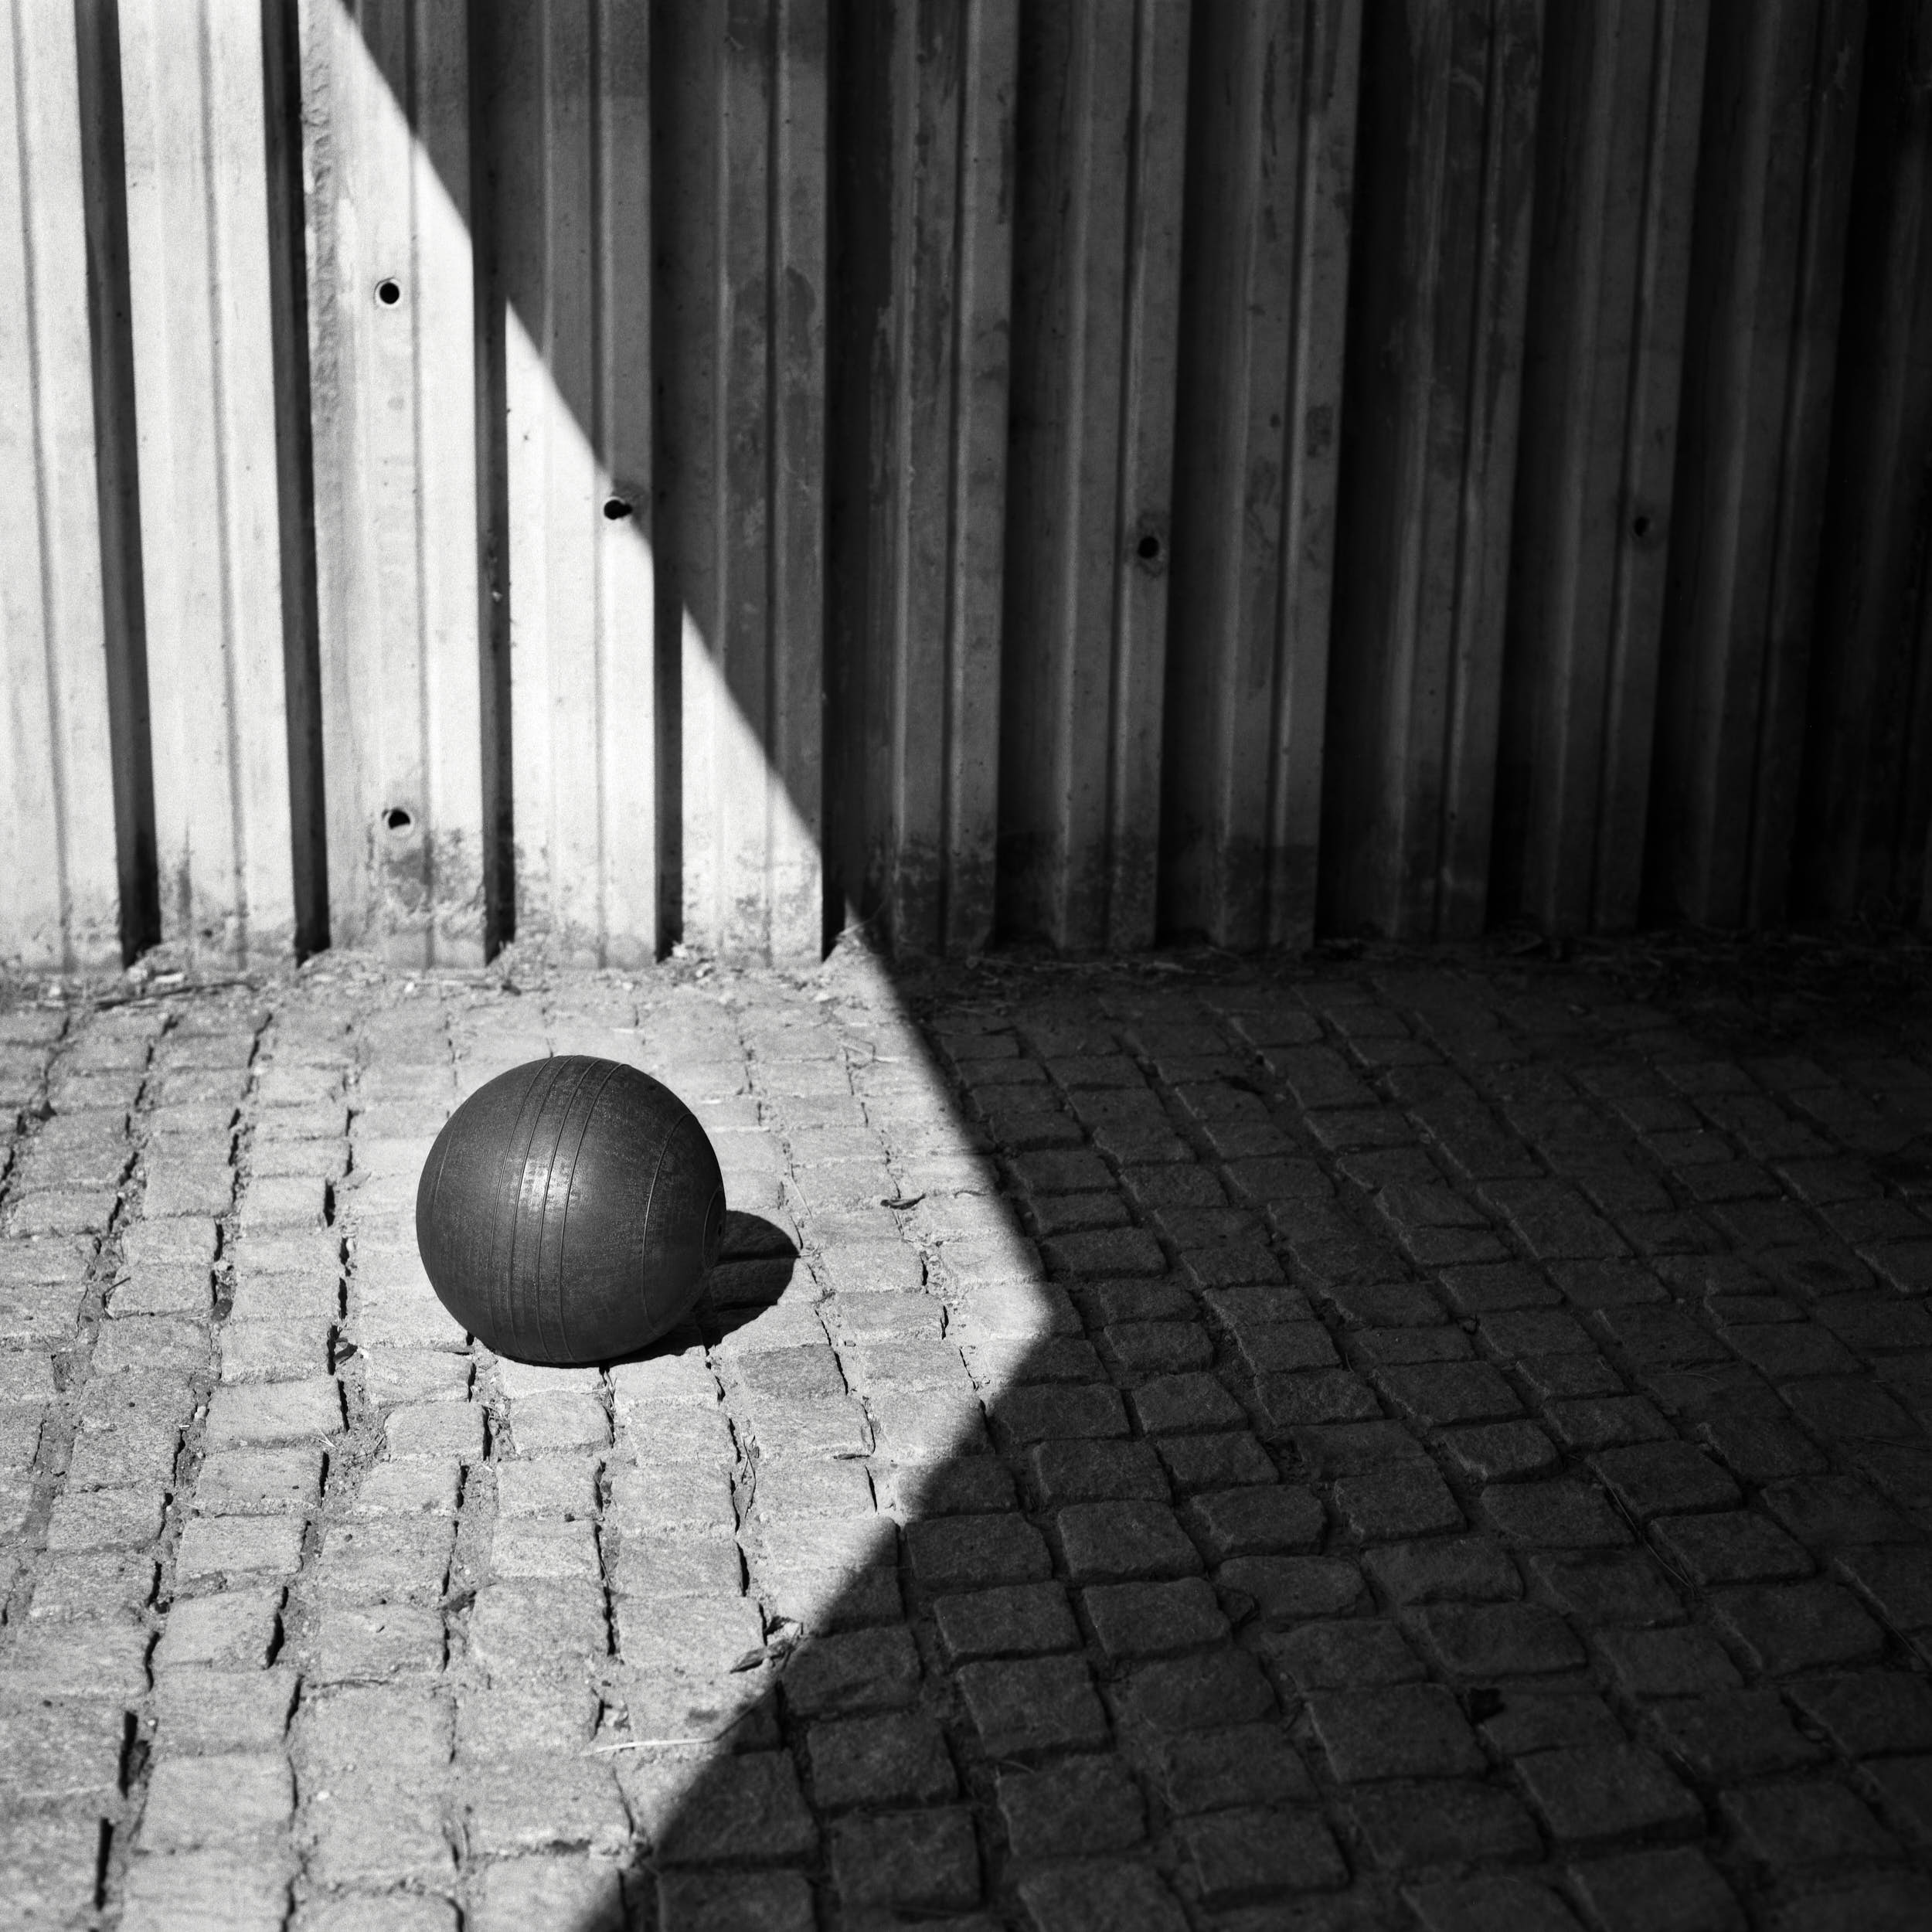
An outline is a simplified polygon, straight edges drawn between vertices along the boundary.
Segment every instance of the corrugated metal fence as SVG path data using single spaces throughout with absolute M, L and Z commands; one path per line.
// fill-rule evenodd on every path
M 856 913 L 920 949 L 1029 934 L 1083 950 L 1197 934 L 1233 949 L 1304 944 L 1315 931 L 1457 935 L 1519 917 L 1565 934 L 1676 917 L 1731 925 L 1923 907 L 1932 789 L 1932 0 L 10 0 L 0 48 L 0 955 L 35 966 L 97 964 L 162 937 L 231 959 L 358 944 L 420 963 L 475 961 L 512 935 L 581 961 L 638 962 L 672 944 L 798 960 Z

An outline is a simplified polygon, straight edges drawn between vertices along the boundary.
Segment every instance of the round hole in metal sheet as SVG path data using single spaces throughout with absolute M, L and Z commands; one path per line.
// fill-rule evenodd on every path
M 1145 562 L 1151 563 L 1158 560 L 1162 554 L 1162 541 L 1158 535 L 1150 532 L 1140 538 L 1137 548 L 1138 557 Z
M 376 293 L 378 301 L 385 306 L 394 306 L 400 301 L 402 295 L 401 284 L 393 277 L 385 277 L 376 284 Z
M 619 496 L 613 495 L 607 499 L 603 505 L 603 515 L 607 520 L 619 521 L 628 519 L 633 513 L 633 506 L 629 501 Z
M 383 821 L 387 828 L 393 832 L 406 831 L 413 823 L 412 815 L 406 809 L 397 806 L 389 809 L 383 814 Z

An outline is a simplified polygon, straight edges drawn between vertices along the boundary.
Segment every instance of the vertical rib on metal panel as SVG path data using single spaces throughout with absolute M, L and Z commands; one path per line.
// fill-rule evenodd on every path
M 1306 944 L 1312 932 L 1319 823 L 1361 12 L 1358 0 L 1254 0 L 1204 9 L 1197 32 L 1193 81 L 1167 727 L 1161 923 L 1232 948 Z
M 1453 8 L 1412 0 L 1367 10 L 1355 270 L 1341 509 L 1343 532 L 1325 771 L 1321 909 L 1330 927 L 1406 936 L 1471 934 L 1482 927 L 1486 905 L 1531 209 L 1541 33 L 1541 0 L 1499 0 Z
M 304 114 L 310 196 L 310 339 L 332 925 L 337 943 L 372 945 L 404 964 L 480 964 L 483 952 L 483 821 L 472 250 L 469 228 L 468 43 L 461 0 L 304 0 L 302 12 Z
M 882 511 L 885 576 L 875 634 L 885 647 L 877 675 L 890 685 L 881 723 L 887 762 L 883 833 L 891 935 L 900 947 L 962 952 L 984 945 L 991 931 L 997 807 L 1000 617 L 1003 575 L 1012 213 L 1009 166 L 1017 0 L 912 0 L 891 12 L 890 168 L 889 410 L 870 487 Z
M 157 836 L 163 934 L 198 953 L 234 959 L 286 957 L 296 937 L 282 631 L 283 611 L 262 23 L 260 12 L 209 0 L 124 0 L 120 25 Z
M 1553 933 L 1628 929 L 1637 917 L 1653 733 L 1707 12 L 1701 0 L 1607 0 L 1600 7 L 1554 9 L 1549 17 L 1498 784 L 1493 914 L 1526 913 Z
M 31 968 L 70 969 L 117 962 L 121 944 L 93 375 L 90 352 L 87 253 L 76 243 L 86 223 L 77 21 L 72 9 L 12 0 L 0 24 L 0 675 L 9 696 L 0 753 L 0 959 Z
M 1710 70 L 1696 220 L 1674 532 L 1664 628 L 1664 670 L 1650 868 L 1657 899 L 1699 923 L 1759 924 L 1781 914 L 1787 883 L 1832 405 L 1831 391 L 1865 12 L 1862 0 L 1723 0 L 1713 9 Z
M 1189 14 L 1187 0 L 1137 0 L 1130 36 L 1121 15 L 1095 3 L 1022 12 L 1015 270 L 1012 471 L 1009 481 L 1001 783 L 1002 917 L 1074 948 L 1146 944 L 1154 933 L 1180 236 Z
M 825 268 L 825 22 L 822 0 L 681 0 L 654 13 L 656 223 L 665 256 L 656 334 L 664 402 L 658 438 L 665 512 L 659 557 L 661 621 L 678 624 L 682 811 L 665 861 L 679 883 L 682 937 L 728 954 L 798 960 L 818 956 L 824 919 L 820 827 Z
M 512 719 L 518 937 L 547 940 L 563 958 L 580 964 L 638 965 L 655 957 L 657 941 L 655 605 L 651 531 L 648 20 L 643 12 L 605 0 L 593 12 L 524 3 L 494 17 L 487 67 L 498 100 L 491 129 L 499 269 L 505 301 Z
M 1923 753 L 1932 733 L 1932 658 L 1925 655 L 1932 508 L 1932 0 L 1873 9 L 1847 234 L 1848 266 L 1815 635 L 1821 643 L 1811 668 L 1804 777 L 1794 876 L 1794 913 L 1799 917 L 1896 918 L 1918 903 L 1932 784 Z

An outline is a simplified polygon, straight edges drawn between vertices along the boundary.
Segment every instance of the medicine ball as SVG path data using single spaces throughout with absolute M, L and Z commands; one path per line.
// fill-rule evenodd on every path
M 569 1055 L 532 1062 L 492 1079 L 458 1107 L 437 1137 L 418 1185 L 416 1226 L 420 1255 L 437 1296 L 457 1321 L 499 1354 L 532 1364 L 590 1364 L 631 1353 L 672 1329 L 690 1310 L 721 1245 L 726 1205 L 719 1163 L 700 1124 L 674 1093 L 640 1070 L 601 1059 Z

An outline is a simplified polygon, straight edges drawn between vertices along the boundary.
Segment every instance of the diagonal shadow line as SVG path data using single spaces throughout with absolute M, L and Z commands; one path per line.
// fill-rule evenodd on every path
M 1196 1489 L 1285 1488 L 1240 1404 L 1196 1362 L 1199 1302 L 1146 1222 L 1163 1210 L 1241 1216 L 1083 989 L 1009 1009 L 978 992 L 837 954 L 826 981 L 906 1041 L 924 1131 L 893 1150 L 895 1195 L 846 1199 L 832 1162 L 794 1158 L 787 1188 L 810 1276 L 780 1253 L 723 1270 L 700 1327 L 660 1360 L 703 1342 L 730 1386 L 750 1489 L 739 1497 L 738 1540 L 764 1601 L 765 1659 L 727 1679 L 653 1689 L 625 1656 L 624 1599 L 614 1605 L 627 1726 L 608 1740 L 648 1852 L 570 1910 L 572 1925 L 804 1923 L 841 1889 L 937 1917 L 968 1912 L 1016 1872 L 1040 1923 L 1179 1924 L 1178 1905 L 1141 1856 L 1146 1800 L 1114 1756 L 1141 1702 L 1187 1729 L 1189 1672 L 1238 1675 L 1219 1711 L 1278 1719 L 1273 1690 L 1229 1627 L 1172 1507 Z M 799 1309 L 828 1321 L 865 1433 L 818 1463 L 859 1462 L 886 1507 L 852 1532 L 835 1515 L 804 1519 L 828 1560 L 770 1580 L 757 1485 L 811 1447 L 782 1394 L 762 1389 L 743 1338 L 766 1317 Z M 493 92 L 535 11 L 492 8 L 474 12 L 472 179 L 447 184 L 457 206 L 471 206 L 492 361 L 479 377 L 498 400 L 510 318 L 541 344 L 549 319 L 518 311 L 501 284 L 491 175 L 529 160 L 492 147 Z M 1111 1647 L 1088 1600 L 1074 1621 L 1066 1509 L 1087 1510 L 1094 1536 L 1166 1535 L 1162 1604 L 1185 1600 L 1179 1635 Z M 708 191 L 707 97 L 664 59 L 653 61 L 653 209 L 659 233 Z M 951 1348 L 951 1394 L 915 1365 L 875 1383 L 842 1308 L 890 1301 L 905 1310 L 908 1340 Z M 696 570 L 680 520 L 656 522 L 660 721 L 677 717 L 675 648 Z M 681 318 L 657 278 L 654 368 L 617 369 L 615 379 L 670 388 L 709 376 L 710 317 Z M 1015 1865 L 1016 1817 L 1029 1805 L 1099 1821 L 1097 1836 L 1059 1845 L 1107 1855 L 1066 1876 Z M 1161 1381 L 1164 1368 L 1183 1375 L 1178 1393 L 1207 1405 L 1212 1427 L 1165 1436 L 1122 1397 Z M 560 400 L 594 450 L 604 406 L 594 353 L 554 359 Z M 1175 1362 L 1098 1355 L 1089 1335 L 1139 1335 L 1156 1353 L 1169 1323 L 1194 1336 Z M 709 1743 L 632 1750 L 652 1710 L 707 1730 Z M 509 814 L 506 653 L 497 649 L 497 784 Z M 496 530 L 505 530 L 502 430 L 493 408 L 485 463 Z M 772 692 L 730 660 L 725 683 L 747 719 L 766 717 Z M 1044 1262 L 989 1165 L 996 1147 L 1027 1195 Z M 1248 1255 L 1253 1294 L 1295 1305 L 1264 1247 Z M 1226 1059 L 1253 1057 L 1239 1037 L 1213 1032 L 1205 1051 L 1217 1083 Z M 660 732 L 660 774 L 677 798 L 675 726 Z M 910 1247 L 923 1279 L 895 1285 L 880 1266 Z M 947 1071 L 913 1009 L 957 1037 Z M 664 447 L 660 413 L 659 488 L 675 493 L 680 451 Z M 1259 1749 L 1252 1730 L 1220 1726 L 1212 1748 Z M 768 1085 L 760 1100 L 787 1133 L 788 1096 Z M 661 53 L 703 15 L 693 6 L 656 40 Z M 828 1851 L 804 1801 L 836 1813 Z M 1084 1582 L 1111 1573 L 1106 1554 L 1076 1560 Z M 679 827 L 665 815 L 666 872 L 677 872 Z M 384 72 L 396 102 L 413 98 L 407 73 Z M 621 1413 L 626 1383 L 645 1362 L 612 1369 Z M 1112 1066 L 1090 1090 L 1075 1061 Z M 793 801 L 806 823 L 821 823 L 817 798 Z M 864 1107 L 864 1061 L 845 1090 Z
M 787 560 L 778 522 L 789 446 L 787 304 L 815 304 L 822 337 L 826 291 L 801 291 L 775 240 L 785 189 L 776 158 L 785 104 L 778 81 L 781 8 L 741 9 L 724 29 L 722 10 L 694 0 L 657 8 L 620 4 L 585 9 L 580 25 L 528 0 L 499 0 L 469 10 L 468 144 L 420 100 L 425 15 L 409 0 L 332 0 L 355 23 L 357 42 L 471 233 L 478 335 L 478 477 L 485 545 L 484 746 L 489 926 L 496 944 L 517 936 L 516 827 L 536 806 L 513 797 L 511 634 L 520 594 L 511 555 L 509 366 L 539 364 L 553 420 L 577 444 L 569 461 L 583 472 L 583 529 L 638 541 L 655 580 L 655 746 L 641 748 L 655 767 L 660 947 L 682 938 L 688 838 L 681 802 L 689 747 L 680 729 L 691 640 L 715 671 L 733 743 L 758 746 L 782 793 L 771 841 L 821 845 L 835 759 L 798 750 L 832 724 L 821 688 L 803 692 L 782 634 L 820 626 L 824 613 L 787 611 Z M 757 271 L 747 270 L 746 241 L 713 229 L 731 192 L 718 100 L 753 71 L 763 75 L 768 155 Z M 637 104 L 600 91 L 609 73 L 626 85 L 648 65 L 648 189 L 612 172 L 617 120 Z M 539 205 L 570 231 L 563 259 L 546 261 L 547 241 L 526 231 Z M 814 934 L 822 951 L 838 930 L 841 893 L 827 880 Z M 617 298 L 648 277 L 648 316 L 628 327 Z M 768 546 L 762 570 L 742 568 L 747 533 Z M 641 268 L 632 256 L 648 223 L 654 257 Z M 651 464 L 651 501 L 639 501 L 639 461 Z M 651 444 L 641 451 L 634 430 L 648 413 Z M 802 539 L 822 558 L 826 527 Z M 836 357 L 826 353 L 818 379 L 835 380 Z

